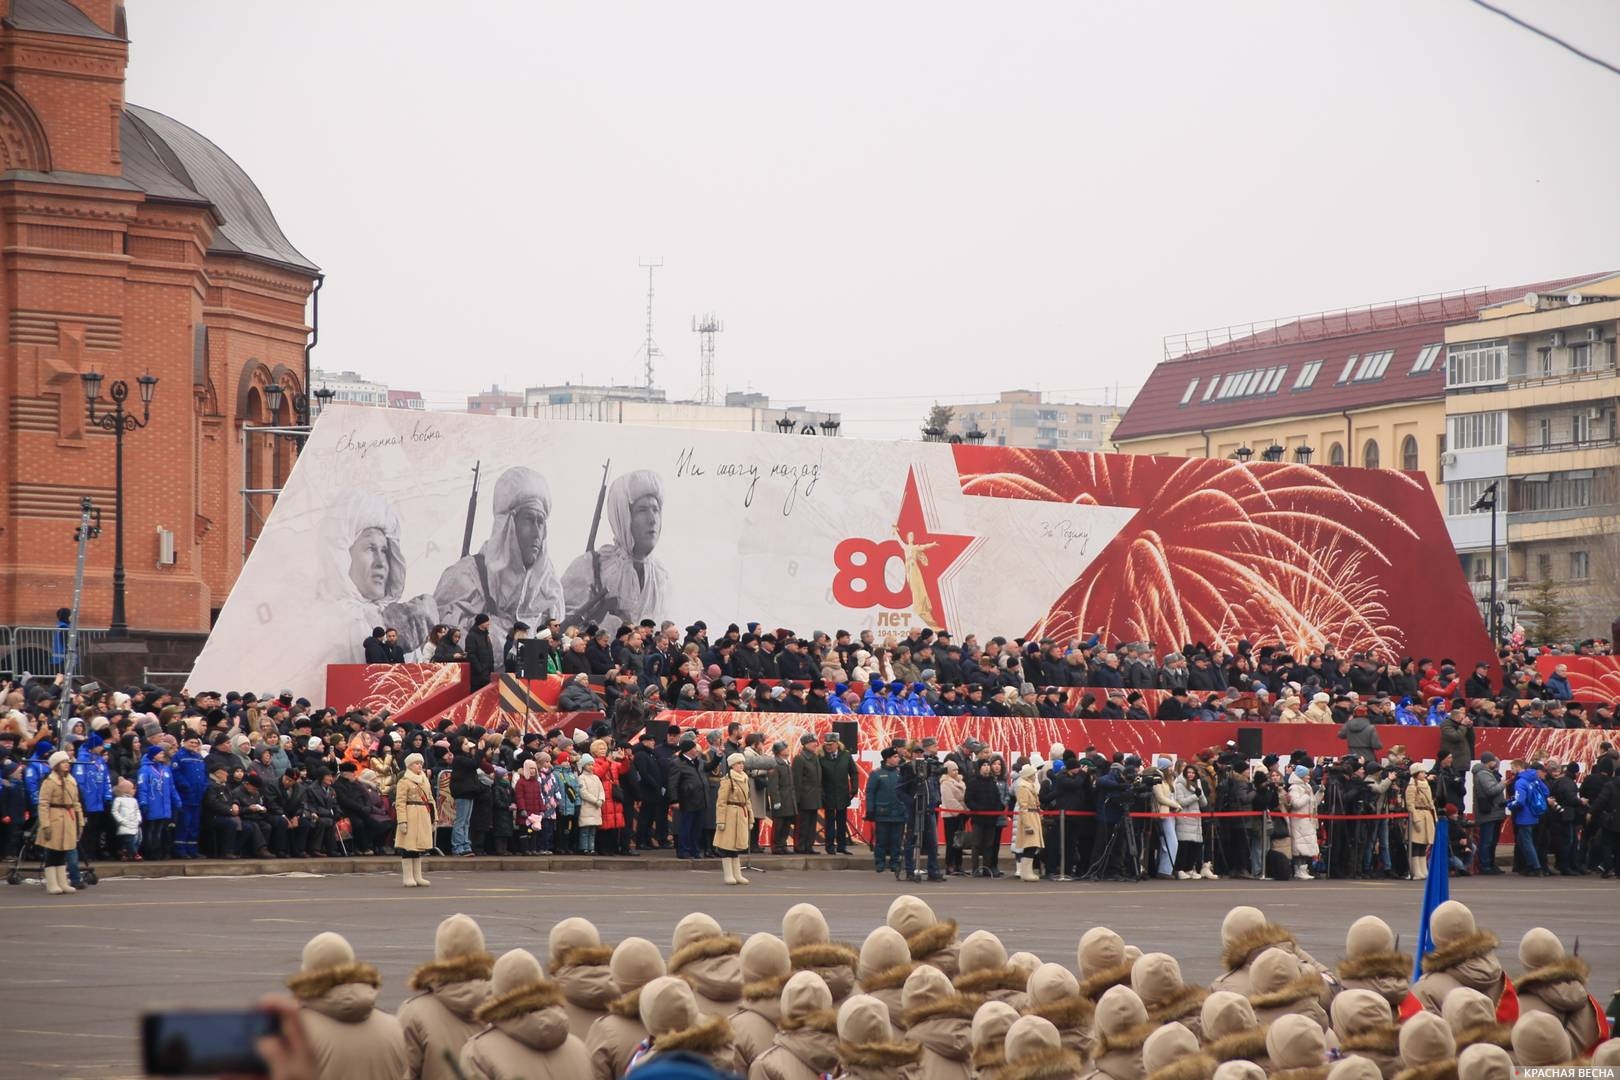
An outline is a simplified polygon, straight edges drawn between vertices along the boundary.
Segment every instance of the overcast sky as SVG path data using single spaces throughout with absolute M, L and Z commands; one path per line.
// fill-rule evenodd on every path
M 849 434 L 909 434 L 933 400 L 977 400 L 1016 386 L 1090 402 L 1140 386 L 1169 333 L 1480 285 L 1499 286 L 1620 266 L 1620 80 L 1463 0 L 1118 4 L 1042 3 L 615 3 L 131 0 L 128 100 L 172 115 L 212 138 L 257 180 L 291 241 L 326 272 L 317 366 L 354 369 L 449 407 L 490 382 L 639 381 L 645 280 L 637 258 L 659 254 L 656 381 L 680 398 L 698 390 L 698 345 L 690 317 L 711 308 L 719 314 L 718 383 L 846 412 Z M 1620 5 L 1610 0 L 1502 4 L 1620 63 Z

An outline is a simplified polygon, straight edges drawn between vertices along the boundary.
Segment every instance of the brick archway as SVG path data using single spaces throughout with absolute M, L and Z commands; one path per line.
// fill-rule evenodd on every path
M 28 170 L 42 172 L 52 172 L 51 156 L 44 130 L 31 106 L 10 85 L 0 84 L 0 170 Z

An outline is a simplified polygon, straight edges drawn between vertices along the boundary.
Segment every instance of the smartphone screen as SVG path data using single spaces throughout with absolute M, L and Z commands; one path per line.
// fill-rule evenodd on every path
M 257 1038 L 279 1033 L 279 1022 L 274 1014 L 254 1009 L 242 1010 L 191 1010 L 148 1013 L 141 1016 L 144 1071 L 151 1076 L 188 1076 L 227 1073 L 266 1074 L 267 1066 L 255 1049 Z

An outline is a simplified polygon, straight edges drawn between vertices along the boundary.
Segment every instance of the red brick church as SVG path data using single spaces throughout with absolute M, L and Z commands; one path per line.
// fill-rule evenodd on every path
M 244 425 L 296 422 L 294 403 L 307 389 L 310 301 L 321 271 L 287 240 L 259 189 L 226 152 L 180 120 L 125 102 L 125 75 L 129 52 L 124 6 L 116 0 L 0 0 L 0 266 L 6 317 L 0 383 L 0 627 L 50 625 L 71 599 L 80 498 L 88 494 L 102 513 L 103 534 L 90 544 L 81 625 L 106 627 L 112 610 L 114 437 L 90 422 L 81 372 L 104 374 L 100 410 L 115 379 L 127 380 L 134 413 L 141 414 L 136 378 L 156 376 L 149 427 L 126 435 L 124 472 L 127 615 L 133 638 L 151 644 L 150 667 L 179 665 L 196 648 L 235 579 L 268 500 L 245 509 L 241 489 L 277 487 L 296 450 L 291 440 L 244 435 Z

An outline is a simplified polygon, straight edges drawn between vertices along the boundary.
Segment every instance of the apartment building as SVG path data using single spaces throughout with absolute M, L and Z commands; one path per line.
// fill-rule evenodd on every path
M 1488 590 L 1492 564 L 1490 486 L 1497 489 L 1495 561 L 1505 619 L 1510 626 L 1527 592 L 1542 582 L 1554 582 L 1580 634 L 1605 634 L 1620 608 L 1620 431 L 1615 418 L 1620 399 L 1615 339 L 1620 322 L 1620 272 L 1549 288 L 1480 309 L 1476 319 L 1446 328 L 1446 447 L 1442 459 L 1446 523 L 1465 569 L 1481 597 Z

